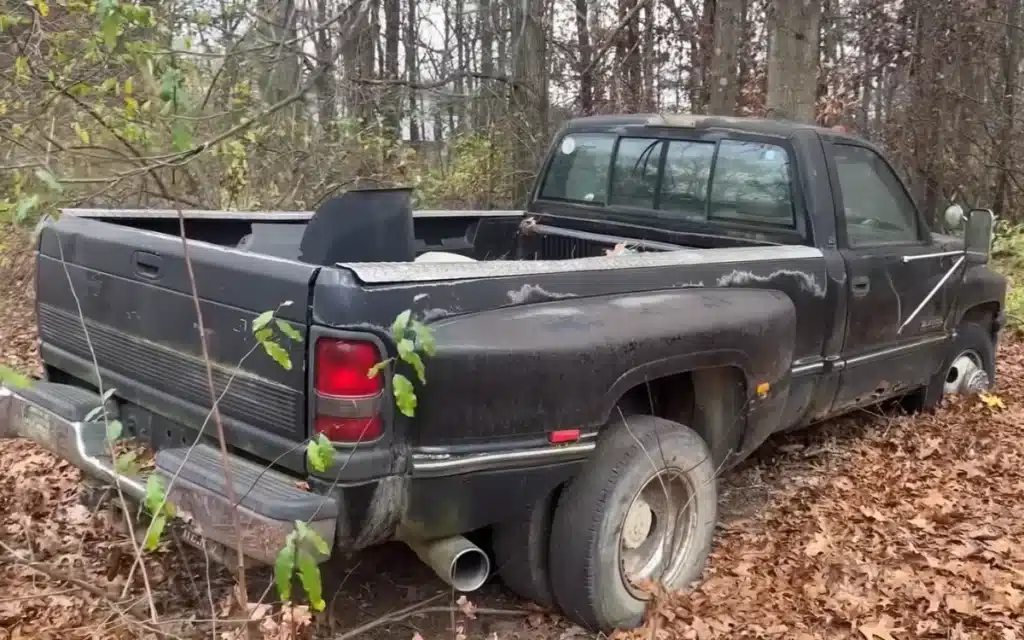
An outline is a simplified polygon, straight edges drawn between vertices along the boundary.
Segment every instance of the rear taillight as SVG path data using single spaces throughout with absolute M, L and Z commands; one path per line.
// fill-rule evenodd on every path
M 369 372 L 380 360 L 378 350 L 374 344 L 367 342 L 321 338 L 316 345 L 315 389 L 324 395 L 347 397 L 363 397 L 379 394 L 383 388 L 382 376 L 369 377 Z
M 325 434 L 332 442 L 347 444 L 376 440 L 384 432 L 380 415 L 384 387 L 382 374 L 370 378 L 369 372 L 381 359 L 376 345 L 370 342 L 344 339 L 320 338 L 316 344 L 314 366 L 315 413 L 313 417 L 314 432 Z

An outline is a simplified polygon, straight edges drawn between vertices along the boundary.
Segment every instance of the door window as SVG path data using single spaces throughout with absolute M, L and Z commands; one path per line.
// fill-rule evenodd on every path
M 895 173 L 879 155 L 868 148 L 851 145 L 834 145 L 834 154 L 845 221 L 846 234 L 850 248 L 917 242 L 919 238 L 917 216 L 913 202 Z

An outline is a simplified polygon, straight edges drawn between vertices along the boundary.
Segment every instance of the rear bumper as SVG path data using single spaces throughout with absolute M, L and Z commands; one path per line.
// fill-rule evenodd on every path
M 237 505 L 231 500 L 219 450 L 203 444 L 191 448 L 160 451 L 157 455 L 157 472 L 165 478 L 169 501 L 189 530 L 230 550 L 241 549 L 245 557 L 271 564 L 298 520 L 305 521 L 333 548 L 338 511 L 337 499 L 305 491 L 297 487 L 295 479 L 234 455 L 228 455 Z M 101 404 L 98 394 L 76 387 L 39 381 L 27 389 L 16 389 L 0 386 L 0 439 L 21 438 L 32 440 L 80 469 L 88 476 L 105 483 L 118 485 L 126 497 L 140 502 L 145 494 L 145 478 L 118 475 L 106 450 L 106 422 L 86 420 L 88 413 Z M 190 542 L 199 542 L 200 538 L 186 535 Z

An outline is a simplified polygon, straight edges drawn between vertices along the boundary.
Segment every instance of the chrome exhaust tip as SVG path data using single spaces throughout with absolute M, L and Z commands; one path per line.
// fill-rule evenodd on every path
M 490 576 L 490 559 L 484 551 L 463 536 L 454 536 L 447 538 L 427 541 L 415 540 L 405 542 L 427 566 L 431 568 L 440 578 L 455 589 L 462 592 L 471 592 L 480 588 Z

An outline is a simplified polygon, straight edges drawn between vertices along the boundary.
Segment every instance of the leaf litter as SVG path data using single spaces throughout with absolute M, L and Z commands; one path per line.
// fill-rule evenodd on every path
M 1017 515 L 1024 509 L 1024 442 L 1019 425 L 1024 423 L 1024 344 L 1004 344 L 999 353 L 999 383 L 994 393 L 950 401 L 935 413 L 909 417 L 870 411 L 776 438 L 722 481 L 724 519 L 704 578 L 692 591 L 671 595 L 657 592 L 643 628 L 614 634 L 617 640 L 658 640 L 728 638 L 839 638 L 895 640 L 914 638 L 1024 638 L 1024 520 Z M 79 502 L 80 472 L 30 443 L 0 441 L 0 592 L 0 639 L 156 638 L 122 613 L 144 600 L 139 575 L 125 588 L 132 553 L 123 529 L 111 512 L 90 510 Z M 165 636 L 210 638 L 210 627 L 203 620 L 224 611 L 231 589 L 231 577 L 215 567 L 211 569 L 215 606 L 211 610 L 203 556 L 168 542 L 147 561 Z M 6 244 L 0 285 L 0 362 L 30 373 L 39 373 L 32 295 L 31 253 Z M 250 611 L 256 637 L 289 639 L 295 631 L 312 634 L 307 608 L 293 606 L 274 619 L 263 609 Z M 517 628 L 503 627 L 502 638 L 557 637 L 578 629 L 553 616 L 532 615 Z M 460 600 L 461 620 L 442 634 L 403 630 L 398 637 L 451 638 L 453 633 L 471 638 L 477 601 Z M 46 564 L 68 580 L 29 568 L 30 563 Z M 226 627 L 217 634 L 229 639 L 236 634 Z

